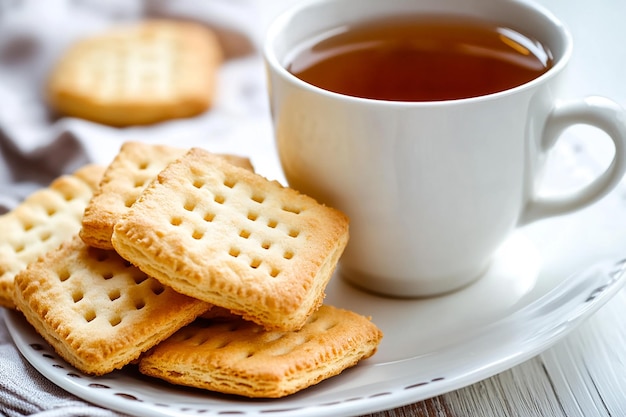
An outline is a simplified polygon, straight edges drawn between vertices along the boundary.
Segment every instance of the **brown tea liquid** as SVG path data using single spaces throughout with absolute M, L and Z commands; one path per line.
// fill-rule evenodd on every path
M 508 28 L 499 27 L 487 22 L 471 20 L 453 20 L 433 16 L 429 18 L 401 18 L 369 22 L 357 26 L 339 29 L 333 34 L 298 52 L 286 68 L 300 79 L 324 89 L 351 96 L 374 99 L 400 101 L 433 101 L 459 99 L 479 96 L 510 89 L 537 78 L 552 66 L 551 52 L 537 41 Z

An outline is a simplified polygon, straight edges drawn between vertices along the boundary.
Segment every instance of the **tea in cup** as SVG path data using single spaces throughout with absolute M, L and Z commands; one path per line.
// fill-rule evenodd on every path
M 573 47 L 570 34 L 554 14 L 528 1 L 467 0 L 315 0 L 297 5 L 277 18 L 269 29 L 264 49 L 275 138 L 283 171 L 290 186 L 344 211 L 351 219 L 349 243 L 339 263 L 339 275 L 359 287 L 382 294 L 404 297 L 430 296 L 456 290 L 476 280 L 486 271 L 496 250 L 516 228 L 541 219 L 570 212 L 596 202 L 618 184 L 626 167 L 626 119 L 623 109 L 613 101 L 598 96 L 565 101 L 558 96 Z M 586 187 L 564 196 L 546 197 L 539 193 L 546 158 L 563 131 L 574 124 L 589 124 L 606 132 L 615 145 L 615 154 L 609 167 Z

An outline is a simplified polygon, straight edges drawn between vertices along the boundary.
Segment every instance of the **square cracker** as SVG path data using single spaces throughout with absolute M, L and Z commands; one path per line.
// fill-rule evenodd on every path
M 115 252 L 89 247 L 77 235 L 30 265 L 15 277 L 15 303 L 33 327 L 67 362 L 86 374 L 100 375 L 122 367 L 138 358 L 140 354 L 168 337 L 211 307 L 206 303 L 177 293 L 128 263 Z
M 100 34 L 78 41 L 65 52 L 52 72 L 47 83 L 47 95 L 50 106 L 63 115 L 81 118 L 113 126 L 145 125 L 171 119 L 195 116 L 210 108 L 214 100 L 217 72 L 224 56 L 214 31 L 198 23 L 163 19 L 155 19 L 133 23 L 109 29 Z
M 223 393 L 252 397 L 278 398 L 294 393 L 337 374 L 374 354 L 382 337 L 382 332 L 368 319 L 353 312 L 323 305 L 309 319 L 302 329 L 296 332 L 265 331 L 258 325 L 242 320 L 235 320 L 227 322 L 204 322 L 199 320 L 184 328 L 143 356 L 139 364 L 140 372 L 176 384 L 206 389 Z
M 88 165 L 69 175 L 65 175 L 56 179 L 47 187 L 34 192 L 12 211 L 0 216 L 0 306 L 14 309 L 13 292 L 13 282 L 15 275 L 40 256 L 79 232 L 84 209 L 101 179 L 104 167 L 96 165 Z
M 112 241 L 116 251 L 150 275 L 180 292 L 228 309 L 267 328 L 287 331 L 302 328 L 308 316 L 322 304 L 325 288 L 348 241 L 348 219 L 342 212 L 318 203 L 313 199 L 249 171 L 235 166 L 204 150 L 195 148 L 163 170 L 126 214 L 115 226 Z
M 80 235 L 84 242 L 92 246 L 104 249 L 112 250 L 111 237 L 114 225 L 127 211 L 157 174 L 171 162 L 184 155 L 189 150 L 164 145 L 150 144 L 139 142 L 126 142 L 121 147 L 119 152 L 105 171 L 101 182 L 85 210 Z M 227 154 L 221 154 L 227 161 L 247 169 L 253 170 L 250 160 L 245 157 Z

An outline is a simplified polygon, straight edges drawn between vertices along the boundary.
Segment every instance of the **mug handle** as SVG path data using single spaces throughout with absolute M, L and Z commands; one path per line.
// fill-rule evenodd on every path
M 588 185 L 567 196 L 552 198 L 533 197 L 527 204 L 520 219 L 519 226 L 524 225 L 548 217 L 568 213 L 584 207 L 597 201 L 611 191 L 621 180 L 626 170 L 626 115 L 623 109 L 615 102 L 607 98 L 594 96 L 576 100 L 568 101 L 557 104 L 547 119 L 542 140 L 542 147 L 544 151 L 553 147 L 565 129 L 575 124 L 585 124 L 596 127 L 606 132 L 613 142 L 615 147 L 614 156 L 608 168 Z

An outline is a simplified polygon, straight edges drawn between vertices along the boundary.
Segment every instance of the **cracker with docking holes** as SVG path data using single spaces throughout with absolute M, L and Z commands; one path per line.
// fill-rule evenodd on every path
M 178 291 L 230 310 L 271 330 L 294 330 L 303 326 L 307 318 L 322 304 L 326 286 L 348 241 L 348 218 L 338 210 L 319 204 L 313 199 L 247 170 L 237 167 L 202 149 L 193 148 L 183 157 L 167 166 L 148 187 L 123 218 L 115 224 L 112 242 L 116 251 L 150 275 Z
M 88 164 L 70 175 L 64 175 L 56 179 L 47 187 L 34 192 L 15 208 L 0 217 L 0 306 L 14 309 L 13 292 L 13 283 L 15 275 L 40 256 L 60 245 L 64 241 L 77 233 L 80 229 L 84 209 L 101 179 L 104 167 Z
M 266 331 L 256 324 L 242 320 L 212 323 L 199 320 L 184 328 L 143 356 L 138 364 L 140 372 L 175 384 L 196 387 L 224 393 L 259 398 L 277 398 L 292 394 L 337 374 L 374 354 L 382 337 L 382 332 L 367 318 L 353 312 L 323 305 L 309 319 L 302 329 L 296 332 Z
M 28 321 L 47 342 L 70 364 L 87 374 L 101 375 L 122 367 L 138 358 L 140 354 L 162 341 L 209 309 L 211 305 L 175 292 L 130 264 L 115 252 L 89 247 L 77 235 L 26 268 L 15 277 L 15 304 Z
M 171 20 L 149 20 L 110 29 L 103 33 L 77 42 L 65 52 L 52 72 L 47 83 L 47 96 L 50 106 L 62 115 L 77 117 L 113 126 L 145 125 L 176 118 L 191 117 L 202 113 L 211 107 L 215 95 L 216 74 L 222 61 L 222 51 L 214 32 L 205 26 L 196 23 Z
M 111 237 L 114 225 L 136 200 L 143 191 L 159 172 L 171 162 L 185 154 L 189 150 L 163 145 L 157 145 L 138 142 L 126 142 L 121 146 L 120 150 L 112 162 L 106 169 L 101 183 L 85 210 L 80 235 L 84 242 L 95 247 L 112 250 Z M 229 162 L 253 171 L 249 158 L 226 154 L 219 154 Z

